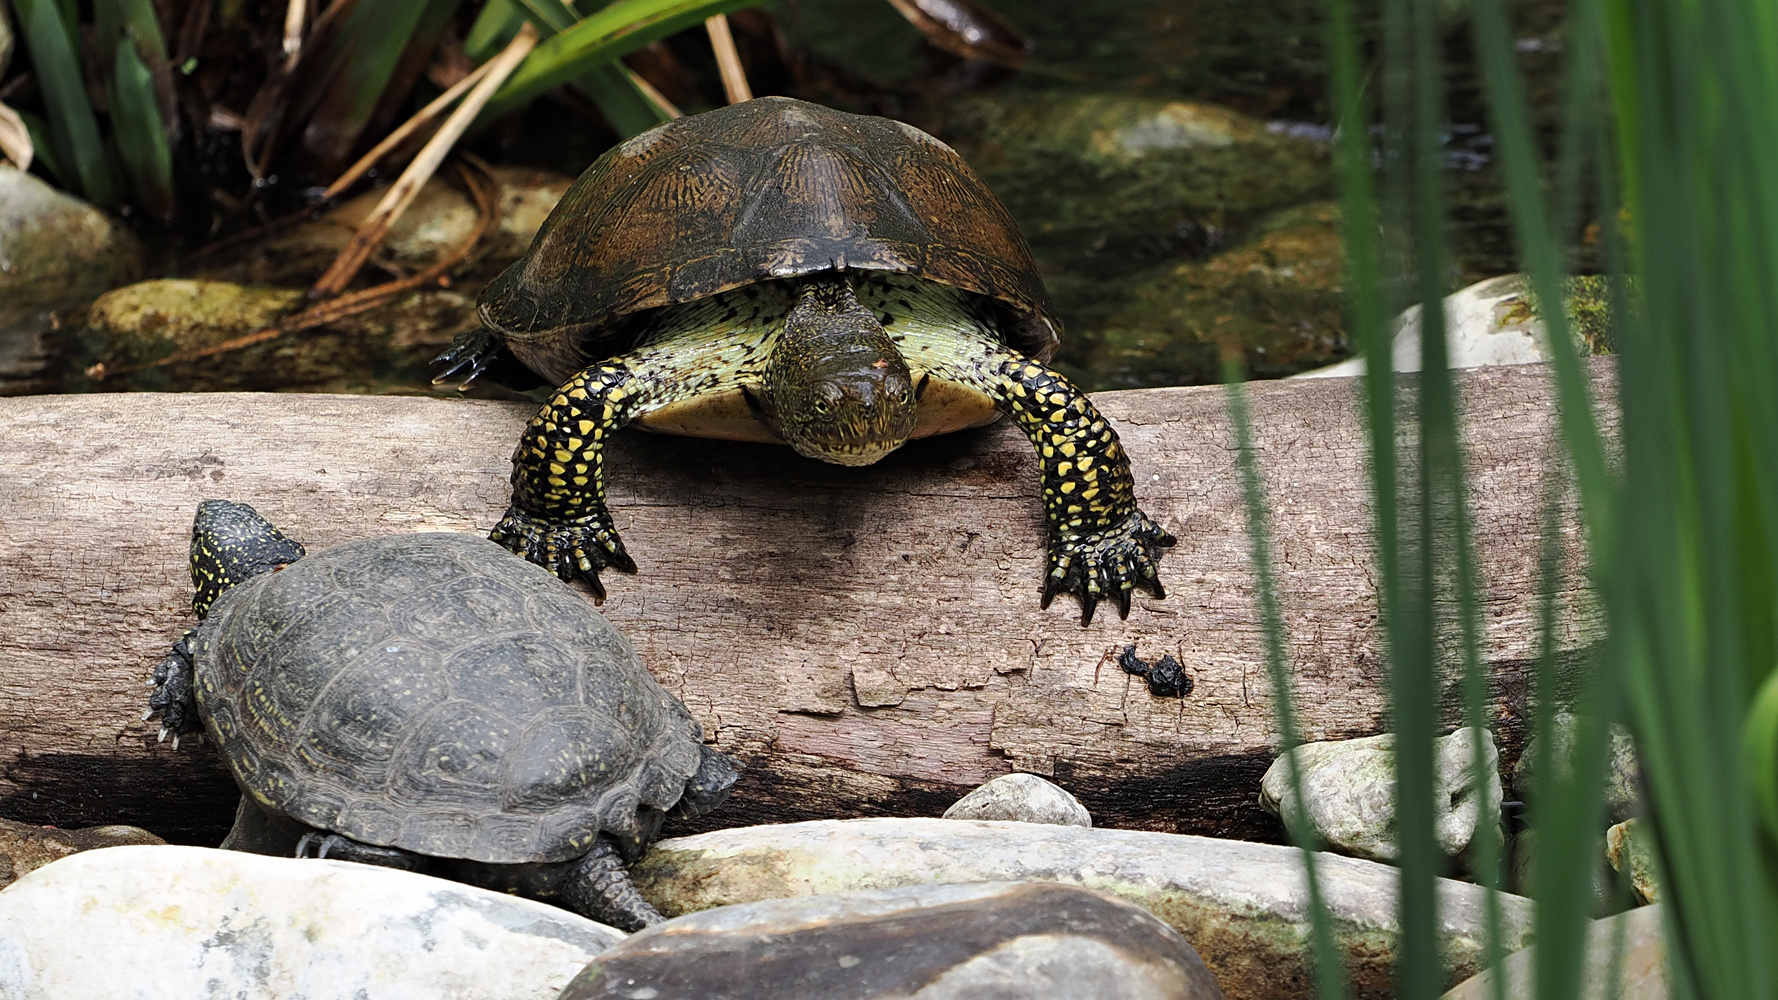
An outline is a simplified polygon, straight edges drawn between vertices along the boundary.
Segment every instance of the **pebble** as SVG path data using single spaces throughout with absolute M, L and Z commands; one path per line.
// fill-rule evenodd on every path
M 950 1000 L 1043 1000 L 1060 996 L 1076 1000 L 1220 1000 L 1223 996 L 1202 960 L 1179 933 L 1143 909 L 1101 892 L 1053 883 L 990 882 L 967 885 L 926 885 L 741 904 L 689 915 L 642 931 L 605 953 L 564 991 L 561 1000 L 716 1000 L 752 997 Z
M 1376 861 L 1393 861 L 1398 855 L 1395 822 L 1394 734 L 1381 735 L 1350 740 L 1309 743 L 1298 748 L 1309 822 L 1335 850 Z M 1434 741 L 1435 838 L 1445 855 L 1456 857 L 1467 849 L 1477 826 L 1482 801 L 1473 779 L 1472 729 L 1461 729 Z M 1293 805 L 1287 763 L 1281 756 L 1261 779 L 1260 805 L 1293 825 L 1303 813 Z M 1483 741 L 1482 783 L 1494 804 L 1502 801 L 1497 751 L 1491 733 Z
M 354 998 L 362 1000 L 550 1000 L 587 964 L 624 934 L 556 907 L 408 872 L 335 861 L 296 860 L 185 846 L 129 846 L 88 851 L 54 862 L 24 877 L 0 895 L 0 996 L 12 1000 L 138 1000 L 143 997 L 218 1000 L 252 997 Z
M 70 830 L 33 825 L 0 818 L 0 888 L 4 888 L 31 871 L 80 851 L 123 845 L 160 845 L 166 843 L 160 838 L 135 826 L 116 825 Z
M 892 818 L 817 821 L 724 830 L 658 842 L 631 870 L 640 891 L 668 916 L 759 900 L 927 884 L 1014 881 L 1060 882 L 1108 892 L 1156 914 L 1197 947 L 1226 996 L 1234 1000 L 1293 1000 L 1310 994 L 1307 905 L 1300 853 L 1290 847 L 1177 834 L 1011 822 Z M 1391 978 L 1398 928 L 1395 904 L 1399 871 L 1389 866 L 1323 853 L 1318 868 L 1344 960 L 1355 982 L 1365 990 L 1386 991 Z M 1439 880 L 1441 953 L 1449 986 L 1479 971 L 1485 936 L 1484 890 L 1467 883 Z M 1532 907 L 1528 899 L 1500 896 L 1505 947 L 1516 950 L 1530 940 Z
M 1064 825 L 1089 828 L 1093 825 L 1089 812 L 1072 794 L 1040 776 L 1023 773 L 1014 773 L 991 779 L 949 807 L 943 815 L 945 819 L 1002 820 Z
M 1628 819 L 1638 811 L 1641 779 L 1633 741 L 1627 729 L 1620 725 L 1613 725 L 1604 793 L 1606 811 L 1614 823 Z M 1513 785 L 1516 799 L 1529 800 L 1535 797 L 1534 782 L 1540 742 L 1534 737 L 1528 740 L 1513 770 Z M 1564 764 L 1573 757 L 1578 720 L 1572 713 L 1559 711 L 1551 723 L 1555 758 Z
M 1655 858 L 1650 839 L 1640 826 L 1638 820 L 1633 818 L 1611 826 L 1606 832 L 1606 855 L 1612 870 L 1626 875 L 1640 903 L 1655 903 L 1659 901 L 1660 893 L 1655 874 Z

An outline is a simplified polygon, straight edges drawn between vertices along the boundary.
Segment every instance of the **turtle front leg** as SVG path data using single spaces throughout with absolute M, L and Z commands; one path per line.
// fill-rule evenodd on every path
M 938 375 L 976 387 L 991 395 L 1033 442 L 1042 464 L 1042 492 L 1049 532 L 1048 555 L 1041 605 L 1046 610 L 1057 593 L 1074 593 L 1080 601 L 1083 626 L 1090 623 L 1099 600 L 1115 599 L 1121 617 L 1128 617 L 1132 590 L 1139 586 L 1161 599 L 1166 595 L 1157 573 L 1162 548 L 1174 545 L 1176 540 L 1137 507 L 1129 461 L 1114 431 L 1086 395 L 1055 370 L 999 344 L 958 338 L 959 349 L 950 357 L 931 345 L 910 360 Z
M 490 538 L 565 579 L 584 578 L 600 601 L 606 594 L 597 572 L 609 566 L 634 574 L 637 566 L 626 552 L 606 504 L 603 476 L 603 445 L 609 435 L 632 420 L 645 402 L 630 368 L 618 360 L 588 368 L 563 385 L 526 428 L 513 457 L 513 497 L 507 513 L 490 533 Z
M 192 641 L 196 633 L 195 629 L 186 632 L 171 648 L 170 652 L 155 669 L 149 683 L 154 689 L 149 699 L 149 707 L 143 716 L 144 722 L 158 713 L 161 717 L 159 739 L 164 740 L 171 734 L 175 750 L 181 737 L 201 732 L 202 724 L 197 709 L 194 684 L 194 652 Z

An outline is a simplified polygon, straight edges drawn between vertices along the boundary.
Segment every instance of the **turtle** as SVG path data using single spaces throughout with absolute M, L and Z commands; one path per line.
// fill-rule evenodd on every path
M 436 532 L 376 537 L 340 544 L 310 555 L 247 504 L 211 499 L 200 503 L 193 523 L 190 569 L 199 624 L 178 640 L 154 673 L 147 717 L 162 716 L 161 738 L 202 732 L 217 744 L 244 796 L 224 848 L 334 858 L 415 870 L 549 901 L 629 931 L 663 919 L 633 888 L 625 867 L 657 837 L 664 817 L 701 815 L 724 802 L 739 774 L 731 759 L 704 744 L 698 721 L 650 675 L 624 637 L 568 584 L 478 535 Z
M 566 578 L 582 577 L 602 601 L 601 568 L 635 572 L 606 503 L 602 448 L 613 431 L 624 426 L 710 438 L 787 443 L 801 455 L 851 467 L 873 463 L 913 438 L 978 426 L 1009 414 L 1039 452 L 1049 540 L 1041 607 L 1063 591 L 1078 595 L 1085 626 L 1100 599 L 1114 599 L 1126 618 L 1135 586 L 1165 597 L 1157 569 L 1161 549 L 1175 540 L 1137 506 L 1130 463 L 1115 431 L 1084 393 L 1050 365 L 1062 327 L 1017 223 L 978 176 L 949 146 L 908 124 L 781 97 L 764 97 L 663 124 L 609 149 L 580 176 L 545 220 L 526 254 L 489 283 L 477 300 L 481 328 L 460 336 L 437 361 L 451 366 L 437 381 L 523 365 L 556 389 L 523 433 L 514 455 L 512 503 L 489 537 Z

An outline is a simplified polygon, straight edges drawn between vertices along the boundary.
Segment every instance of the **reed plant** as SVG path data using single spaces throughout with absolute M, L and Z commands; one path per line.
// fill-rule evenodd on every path
M 1586 543 L 1586 569 L 1607 625 L 1578 665 L 1556 666 L 1551 601 L 1556 547 L 1546 543 L 1545 608 L 1534 729 L 1547 736 L 1561 687 L 1580 721 L 1570 760 L 1552 760 L 1554 741 L 1544 738 L 1527 807 L 1537 837 L 1535 997 L 1612 996 L 1611 984 L 1583 982 L 1586 925 L 1592 908 L 1610 723 L 1628 723 L 1644 775 L 1641 824 L 1654 838 L 1673 997 L 1760 1000 L 1773 996 L 1774 903 L 1778 882 L 1778 571 L 1778 69 L 1778 7 L 1765 0 L 1572 0 L 1565 27 L 1566 119 L 1554 137 L 1533 132 L 1503 0 L 1471 0 L 1470 19 L 1522 263 L 1539 303 L 1562 302 L 1563 266 L 1589 215 L 1609 269 L 1614 346 L 1612 390 L 1599 400 L 1561 307 L 1543 307 L 1567 470 L 1551 497 L 1572 490 Z M 1441 993 L 1429 744 L 1442 719 L 1436 694 L 1452 676 L 1462 677 L 1468 722 L 1488 721 L 1460 430 L 1461 401 L 1445 357 L 1443 297 L 1450 292 L 1439 134 L 1444 129 L 1438 19 L 1450 13 L 1431 0 L 1383 0 L 1379 59 L 1362 61 L 1351 0 L 1327 0 L 1328 36 L 1347 256 L 1350 330 L 1369 364 L 1362 393 L 1369 434 L 1377 568 L 1397 751 L 1401 939 L 1395 992 L 1416 1000 Z M 1259 483 L 1238 383 L 1231 392 L 1285 741 L 1296 742 Z M 1409 302 L 1422 306 L 1421 374 L 1391 373 L 1388 315 Z M 1332 1000 L 1345 992 L 1318 914 L 1319 996 Z M 1499 890 L 1501 866 L 1478 835 L 1477 880 Z

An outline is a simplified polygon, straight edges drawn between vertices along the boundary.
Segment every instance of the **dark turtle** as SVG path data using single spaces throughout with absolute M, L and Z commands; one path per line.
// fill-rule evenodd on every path
M 731 761 L 702 743 L 700 727 L 681 703 L 659 686 L 621 635 L 580 596 L 552 575 L 475 536 L 441 533 L 398 535 L 346 543 L 310 556 L 247 505 L 209 499 L 200 505 L 193 528 L 191 569 L 200 624 L 178 641 L 154 675 L 150 714 L 162 714 L 162 735 L 205 731 L 217 743 L 244 795 L 235 826 L 224 846 L 270 853 L 293 851 L 418 870 L 549 900 L 627 930 L 663 919 L 632 887 L 624 867 L 656 837 L 665 814 L 696 816 L 722 803 L 737 777 Z
M 909 125 L 784 98 L 763 98 L 658 126 L 607 152 L 581 176 L 546 220 L 528 253 L 489 285 L 479 301 L 484 330 L 465 336 L 441 359 L 473 377 L 507 351 L 560 389 L 527 428 L 515 454 L 513 503 L 490 537 L 568 579 L 581 575 L 603 596 L 597 572 L 605 566 L 634 571 L 605 503 L 601 444 L 625 424 L 694 436 L 787 443 L 806 456 L 846 465 L 871 464 L 912 438 L 980 425 L 1009 413 L 1039 450 L 1050 539 L 1043 607 L 1060 591 L 1078 594 L 1085 624 L 1099 599 L 1114 598 L 1126 616 L 1133 586 L 1165 596 L 1156 571 L 1161 548 L 1175 541 L 1137 507 L 1129 463 L 1115 433 L 1084 394 L 1048 365 L 1060 328 L 1032 258 L 1012 218 L 974 172 L 947 146 Z

